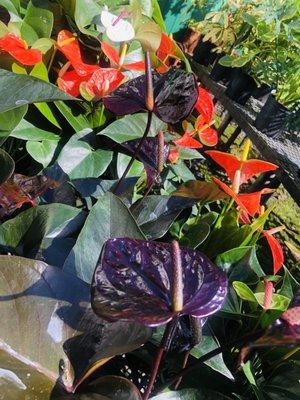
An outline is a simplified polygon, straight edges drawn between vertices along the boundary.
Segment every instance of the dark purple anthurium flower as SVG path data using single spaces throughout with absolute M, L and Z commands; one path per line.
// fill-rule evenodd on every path
M 181 248 L 177 253 L 177 264 L 181 264 L 181 273 L 179 277 L 174 266 L 174 248 L 173 243 L 162 243 L 124 238 L 109 239 L 105 244 L 97 267 L 94 274 L 92 285 L 92 306 L 96 314 L 110 321 L 125 320 L 138 322 L 150 326 L 157 326 L 166 323 L 176 316 L 189 315 L 199 318 L 203 318 L 216 312 L 221 308 L 226 296 L 228 284 L 226 274 L 218 268 L 202 253 L 186 248 Z M 176 293 L 175 298 L 177 304 L 174 308 L 174 293 Z M 179 311 L 175 310 L 180 303 Z
M 194 107 L 198 97 L 198 87 L 195 77 L 192 73 L 188 73 L 182 70 L 173 68 L 163 75 L 153 73 L 154 108 L 153 112 L 163 121 L 171 124 L 175 124 L 186 118 L 190 114 Z M 121 85 L 109 95 L 103 99 L 106 108 L 118 115 L 123 115 L 135 113 L 143 110 L 147 110 L 146 103 L 146 75 L 142 75 L 127 82 Z
M 169 145 L 164 143 L 160 147 L 160 140 L 158 136 L 145 139 L 141 148 L 136 158 L 143 163 L 147 174 L 147 182 L 149 187 L 154 181 L 157 175 L 162 171 L 163 165 L 168 159 L 170 148 L 169 150 Z M 122 146 L 132 155 L 134 154 L 137 147 L 141 139 L 135 139 L 123 143 Z

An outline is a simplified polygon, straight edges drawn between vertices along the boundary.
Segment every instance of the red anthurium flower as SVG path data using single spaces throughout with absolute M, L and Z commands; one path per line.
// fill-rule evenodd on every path
M 215 146 L 218 142 L 218 134 L 216 130 L 210 127 L 210 124 L 214 123 L 213 122 L 213 121 L 208 122 L 210 123 L 205 122 L 205 117 L 204 119 L 202 115 L 197 118 L 195 125 L 195 132 L 198 133 L 199 138 L 202 143 L 207 146 Z
M 220 165 L 226 172 L 229 177 L 233 182 L 236 171 L 239 170 L 241 171 L 240 184 L 242 184 L 246 182 L 252 177 L 263 172 L 271 171 L 275 170 L 279 167 L 272 163 L 263 161 L 261 160 L 251 159 L 243 161 L 235 156 L 224 152 L 213 150 L 209 150 L 205 152 L 210 155 L 214 161 Z
M 201 148 L 202 146 L 202 144 L 191 136 L 189 132 L 185 132 L 183 136 L 178 139 L 174 140 L 173 142 L 177 145 L 185 147 L 194 148 L 194 149 Z
M 101 48 L 104 53 L 114 65 L 120 69 L 131 70 L 140 71 L 144 71 L 145 69 L 145 65 L 144 61 L 139 61 L 131 63 L 124 63 L 125 54 L 126 52 L 127 46 L 126 44 L 124 48 L 123 46 L 124 51 L 122 51 L 120 56 L 116 49 L 105 42 L 101 42 Z
M 277 228 L 271 229 L 267 231 L 262 231 L 263 236 L 265 237 L 267 241 L 271 251 L 273 260 L 273 266 L 274 274 L 275 274 L 280 270 L 283 265 L 284 261 L 284 255 L 282 247 L 278 240 L 272 236 L 277 232 L 285 228 L 283 227 L 279 227 Z
M 92 65 L 84 63 L 82 59 L 79 45 L 78 41 L 70 31 L 66 30 L 61 30 L 58 35 L 57 40 L 57 48 L 61 51 L 71 64 L 79 76 L 91 76 L 94 72 L 100 68 L 98 65 Z
M 195 109 L 198 111 L 201 116 L 203 120 L 202 122 L 205 123 L 209 123 L 212 119 L 214 109 L 214 105 L 211 96 L 208 91 L 203 88 L 199 87 L 198 92 L 198 97 L 197 101 L 195 105 Z
M 115 69 L 109 68 L 101 68 L 92 74 L 91 78 L 87 82 L 83 82 L 81 86 L 85 90 L 93 97 L 103 97 L 118 87 L 122 82 L 125 78 L 121 71 Z
M 80 84 L 82 83 L 84 78 L 82 76 L 78 75 L 76 71 L 72 70 L 73 71 L 68 71 L 61 74 L 57 80 L 57 84 L 60 89 L 69 94 L 75 97 L 79 96 L 80 92 L 79 87 L 80 89 Z
M 267 188 L 262 190 L 258 192 L 250 193 L 238 194 L 233 191 L 234 190 L 214 176 L 213 179 L 225 193 L 229 195 L 237 204 L 241 209 L 243 211 L 253 217 L 260 212 L 260 207 L 261 195 L 272 192 L 272 190 Z
M 42 54 L 40 50 L 36 49 L 28 49 L 28 45 L 24 40 L 12 33 L 8 33 L 0 38 L 0 50 L 9 53 L 12 57 L 23 65 L 34 65 L 42 61 Z
M 167 72 L 170 66 L 170 58 L 177 59 L 179 59 L 176 49 L 176 44 L 173 39 L 163 32 L 161 35 L 161 40 L 160 45 L 156 53 L 157 56 L 162 63 L 158 68 L 156 68 L 157 72 L 162 73 Z

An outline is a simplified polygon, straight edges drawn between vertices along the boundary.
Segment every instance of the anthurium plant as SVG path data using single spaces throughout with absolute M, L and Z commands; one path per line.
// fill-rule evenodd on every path
M 270 226 L 267 219 L 273 210 L 263 202 L 270 189 L 252 192 L 249 185 L 263 172 L 277 171 L 277 165 L 260 159 L 247 138 L 234 155 L 219 151 L 213 97 L 198 81 L 178 44 L 166 33 L 158 1 L 117 1 L 75 0 L 31 1 L 5 0 L 0 7 L 0 79 L 2 94 L 0 101 L 0 264 L 0 399 L 80 400 L 251 399 L 296 399 L 299 395 L 299 296 L 296 264 L 289 270 L 285 265 L 285 250 L 279 234 L 286 226 Z M 198 165 L 206 166 L 205 179 L 195 172 Z

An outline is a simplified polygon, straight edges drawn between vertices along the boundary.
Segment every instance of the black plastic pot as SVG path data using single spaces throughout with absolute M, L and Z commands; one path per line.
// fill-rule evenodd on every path
M 214 62 L 213 67 L 210 74 L 210 77 L 214 80 L 218 82 L 222 81 L 225 85 L 226 84 L 230 81 L 232 72 L 232 68 L 223 66 L 218 63 L 219 59 L 225 54 L 220 54 L 222 55 L 218 55 Z
M 257 88 L 255 80 L 240 68 L 232 68 L 231 76 L 225 93 L 229 98 L 242 105 L 244 105 Z
M 267 100 L 265 104 L 262 108 L 255 121 L 255 127 L 262 132 L 268 136 L 273 138 L 281 135 L 285 131 L 291 112 L 286 107 L 279 103 L 273 95 L 270 95 Z
M 220 55 L 215 52 L 211 52 L 216 46 L 208 41 L 204 42 L 203 43 L 202 38 L 201 37 L 194 51 L 193 55 L 193 59 L 198 63 L 205 66 L 212 65 L 219 56 Z

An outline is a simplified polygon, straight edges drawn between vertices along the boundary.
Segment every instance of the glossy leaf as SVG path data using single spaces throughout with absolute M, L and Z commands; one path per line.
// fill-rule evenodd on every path
M 106 170 L 112 159 L 112 152 L 100 149 L 94 150 L 91 144 L 93 137 L 91 129 L 85 129 L 72 136 L 68 143 L 63 148 L 57 160 L 58 164 L 67 175 L 72 179 L 99 177 Z M 73 157 L 75 153 L 77 157 Z
M 93 206 L 73 248 L 64 265 L 64 271 L 75 274 L 86 282 L 90 283 L 100 255 L 103 246 L 106 240 L 113 237 L 120 237 L 126 234 L 130 237 L 139 239 L 144 237 L 143 236 L 130 212 L 118 197 L 109 192 L 100 197 L 96 204 Z
M 147 113 L 139 113 L 132 115 L 128 115 L 123 118 L 117 120 L 113 122 L 103 130 L 99 132 L 99 135 L 105 135 L 113 140 L 118 143 L 122 143 L 142 137 L 146 127 L 147 121 Z M 148 137 L 156 136 L 159 131 L 166 129 L 166 124 L 160 120 L 155 115 L 152 117 L 152 121 L 150 131 Z
M 92 306 L 96 313 L 109 320 L 134 320 L 150 326 L 158 326 L 171 320 L 175 314 L 171 307 L 171 287 L 173 280 L 173 272 L 171 244 L 167 243 L 159 243 L 123 238 L 111 239 L 106 242 L 94 275 L 92 286 Z M 209 259 L 201 253 L 189 249 L 181 248 L 181 255 L 182 267 L 184 271 L 183 280 L 183 308 L 180 315 L 190 315 L 201 318 L 212 314 L 221 308 L 227 293 L 227 279 L 225 274 L 211 263 Z
M 181 196 L 195 199 L 199 201 L 203 201 L 205 202 L 221 200 L 227 198 L 227 195 L 221 190 L 218 187 L 214 182 L 210 182 L 200 181 L 195 180 L 186 182 L 181 186 L 174 192 L 171 194 L 177 196 Z
M 148 239 L 156 239 L 161 237 L 166 233 L 177 216 L 185 209 L 193 206 L 196 202 L 192 199 L 185 199 L 175 196 L 149 195 L 134 206 L 133 214 L 138 224 Z
M 2 149 L 0 149 L 0 185 L 10 178 L 14 171 L 15 165 L 14 161 L 7 152 L 6 152 Z
M 104 376 L 92 381 L 92 382 L 82 388 L 78 394 L 70 394 L 62 396 L 56 397 L 55 395 L 55 400 L 141 400 L 142 398 L 140 393 L 136 386 L 131 382 L 123 377 L 117 376 L 109 376 Z
M 46 102 L 58 100 L 74 100 L 74 98 L 66 94 L 53 85 L 36 78 L 30 76 L 17 74 L 6 70 L 0 69 L 0 82 L 1 90 L 6 93 L 6 96 L 2 96 L 0 102 L 0 112 L 2 112 L 16 108 L 27 104 L 46 101 Z
M 22 120 L 26 113 L 28 109 L 28 105 L 24 105 L 15 109 L 0 113 L 0 144 L 2 144 L 11 133 L 18 125 Z
M 153 74 L 154 94 L 155 103 L 154 112 L 159 118 L 165 122 L 174 124 L 186 118 L 192 110 L 197 99 L 197 85 L 193 74 L 176 69 L 171 69 L 163 75 Z M 104 103 L 107 108 L 118 115 L 123 115 L 137 112 L 142 110 L 146 110 L 145 98 L 146 82 L 146 76 L 142 75 L 123 84 L 110 95 L 104 98 Z
M 87 375 L 115 355 L 135 349 L 145 342 L 149 336 L 149 331 L 136 324 L 106 324 L 91 312 L 89 304 L 89 286 L 77 278 L 64 273 L 60 270 L 41 262 L 13 256 L 0 256 L 0 265 L 1 273 L 4 278 L 0 281 L 1 289 L 1 300 L 0 304 L 2 323 L 0 329 L 0 337 L 3 344 L 0 354 L 1 360 L 1 367 L 6 368 L 11 377 L 12 381 L 6 380 L 1 382 L 1 394 L 5 396 L 5 400 L 14 400 L 25 395 L 29 398 L 38 398 L 42 400 L 48 400 L 52 389 L 56 383 L 68 392 L 73 391 L 82 378 Z M 13 288 L 9 282 L 14 282 Z

